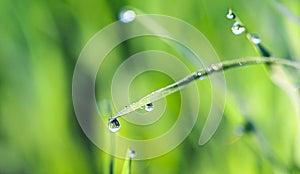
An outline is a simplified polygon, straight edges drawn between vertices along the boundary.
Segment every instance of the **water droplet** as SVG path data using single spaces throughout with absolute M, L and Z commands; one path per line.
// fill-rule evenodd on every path
M 200 76 L 199 75 L 198 80 L 203 80 L 204 78 L 204 76 Z
M 261 39 L 260 39 L 259 35 L 255 34 L 251 34 L 251 40 L 255 45 L 256 43 L 256 45 L 261 43 Z
M 197 72 L 197 74 L 193 77 L 198 80 L 203 80 L 204 78 L 204 74 L 203 76 L 202 72 Z
M 150 112 L 154 110 L 154 106 L 153 103 L 149 103 L 145 105 L 145 110 L 148 112 Z
M 124 23 L 129 23 L 133 21 L 133 19 L 134 21 L 136 17 L 136 13 L 132 10 L 125 9 L 127 10 L 122 10 L 119 15 L 119 20 Z
M 237 136 L 242 136 L 247 133 L 250 133 L 255 132 L 255 128 L 253 123 L 248 120 L 248 122 L 247 120 L 244 124 L 240 125 L 236 125 L 234 128 L 234 134 Z
M 109 120 L 108 127 L 110 131 L 114 133 L 118 131 L 119 130 L 121 126 L 120 123 L 117 118 L 110 118 Z
M 245 129 L 243 125 L 238 125 L 234 127 L 234 134 L 237 136 L 243 136 L 245 132 Z
M 234 13 L 230 8 L 226 15 L 227 18 L 230 19 L 235 19 L 236 15 Z
M 232 29 L 232 31 L 235 35 L 239 35 L 246 31 L 245 27 L 240 24 L 240 23 L 236 21 L 233 25 L 231 29 Z
M 130 149 L 129 159 L 130 158 L 132 159 L 136 157 L 136 152 L 134 150 Z

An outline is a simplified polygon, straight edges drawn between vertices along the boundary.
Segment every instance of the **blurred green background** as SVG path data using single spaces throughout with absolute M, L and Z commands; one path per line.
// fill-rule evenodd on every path
M 167 15 L 181 19 L 196 27 L 207 37 L 222 60 L 253 56 L 259 55 L 244 35 L 238 36 L 233 35 L 230 30 L 232 22 L 224 17 L 231 6 L 250 31 L 260 35 L 263 43 L 274 56 L 300 60 L 300 1 L 285 0 L 279 1 L 265 0 L 241 1 L 175 0 L 89 0 L 85 1 L 73 0 L 50 1 L 34 0 L 0 0 L 0 7 L 0 136 L 0 173 L 6 174 L 35 173 L 109 173 L 110 156 L 99 149 L 86 138 L 76 119 L 72 104 L 72 73 L 81 50 L 89 39 L 98 31 L 118 19 L 118 14 L 124 6 L 131 6 L 145 13 Z M 286 92 L 272 82 L 268 69 L 261 65 L 232 70 L 225 73 L 227 85 L 227 101 L 223 119 L 214 137 L 205 146 L 198 146 L 198 139 L 209 110 L 211 98 L 209 80 L 197 82 L 201 96 L 201 104 L 198 122 L 187 139 L 174 150 L 161 157 L 144 161 L 132 161 L 132 173 L 300 173 L 300 141 L 296 109 Z M 103 71 L 107 76 L 98 79 L 99 89 L 99 100 L 106 99 L 110 100 L 110 91 L 105 82 L 111 80 L 114 69 L 127 57 L 141 50 L 157 49 L 172 52 L 161 40 L 145 39 L 125 42 L 110 56 L 116 58 L 116 62 L 107 62 Z M 141 97 L 149 92 L 171 83 L 171 79 L 156 72 L 151 72 L 134 83 L 130 93 L 139 92 L 133 95 Z M 176 110 L 180 101 L 178 93 L 168 97 L 168 110 Z M 120 174 L 124 160 L 114 159 L 114 172 Z M 235 132 L 242 126 L 247 131 L 243 136 L 237 136 Z M 154 84 L 148 82 L 154 77 L 162 82 Z M 153 135 L 136 134 L 130 135 L 142 138 Z M 134 132 L 135 127 L 125 126 L 128 132 Z M 166 128 L 161 123 L 156 133 Z M 292 74 L 297 78 L 300 72 Z M 167 117 L 171 123 L 173 117 Z M 190 67 L 194 70 L 198 67 Z

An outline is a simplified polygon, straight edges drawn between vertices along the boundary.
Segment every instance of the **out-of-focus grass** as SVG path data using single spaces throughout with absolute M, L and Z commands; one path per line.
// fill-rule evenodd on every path
M 234 36 L 230 30 L 232 23 L 225 18 L 228 8 L 232 7 L 247 26 L 250 31 L 260 34 L 263 44 L 276 56 L 300 60 L 299 48 L 300 42 L 300 26 L 278 11 L 271 0 L 237 1 L 170 1 L 149 0 L 141 1 L 96 1 L 92 0 L 84 1 L 67 0 L 63 1 L 45 1 L 29 0 L 20 1 L 1 0 L 0 5 L 0 120 L 0 173 L 108 173 L 110 158 L 87 139 L 79 127 L 72 107 L 71 90 L 72 73 L 78 56 L 85 43 L 99 30 L 117 19 L 119 10 L 127 4 L 147 13 L 153 13 L 174 16 L 190 23 L 200 30 L 208 38 L 222 60 L 258 55 L 244 36 Z M 285 92 L 271 82 L 268 72 L 264 66 L 257 66 L 225 72 L 228 90 L 225 116 L 213 139 L 204 146 L 198 146 L 197 142 L 211 102 L 209 81 L 198 82 L 201 99 L 199 119 L 190 136 L 177 148 L 164 156 L 151 160 L 133 162 L 132 173 L 281 173 L 300 172 L 299 143 L 295 113 L 291 103 Z M 130 55 L 142 50 L 157 49 L 172 52 L 171 48 L 156 39 L 127 41 L 127 49 L 122 46 L 110 55 L 116 61 L 108 61 L 102 71 L 106 76 L 97 80 L 100 89 L 98 99 L 110 98 L 109 82 L 117 66 Z M 244 123 L 246 118 L 254 124 L 256 132 L 250 132 L 236 141 L 233 132 L 235 126 Z M 145 94 L 157 87 L 149 84 L 150 77 L 146 77 L 138 82 L 135 90 Z M 282 1 L 281 3 L 291 9 L 295 15 L 300 16 L 300 4 L 296 1 Z M 180 102 L 180 98 L 175 94 L 168 99 L 169 112 Z M 137 128 L 127 126 L 128 136 L 145 137 L 154 135 L 138 134 L 130 135 Z M 124 160 L 115 159 L 115 171 L 120 173 Z M 163 87 L 168 79 L 166 77 L 161 83 L 155 85 Z M 166 129 L 171 125 L 166 125 L 160 129 Z

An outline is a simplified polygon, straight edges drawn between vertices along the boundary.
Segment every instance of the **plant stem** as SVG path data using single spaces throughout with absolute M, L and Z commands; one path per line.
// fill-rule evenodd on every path
M 142 98 L 138 101 L 127 106 L 122 110 L 113 116 L 113 118 L 117 118 L 123 116 L 136 110 L 142 107 L 147 104 L 154 102 L 167 96 L 178 91 L 196 80 L 202 79 L 207 76 L 213 73 L 222 71 L 238 67 L 243 67 L 249 65 L 267 64 L 271 64 L 282 65 L 294 68 L 300 70 L 300 62 L 293 61 L 277 58 L 270 57 L 266 58 L 262 57 L 254 57 L 252 58 L 243 58 L 225 61 L 217 63 L 201 69 L 172 84 L 157 90 L 149 94 Z

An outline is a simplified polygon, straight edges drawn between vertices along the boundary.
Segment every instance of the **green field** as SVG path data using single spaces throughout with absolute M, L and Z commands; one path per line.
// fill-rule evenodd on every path
M 0 174 L 69 174 L 78 173 L 82 174 L 97 173 L 103 174 L 127 172 L 129 162 L 121 158 L 111 156 L 99 148 L 86 136 L 76 118 L 72 98 L 72 79 L 77 60 L 83 48 L 95 34 L 119 19 L 119 13 L 125 9 L 133 9 L 138 15 L 149 14 L 157 14 L 173 17 L 186 22 L 202 33 L 210 43 L 221 61 L 261 56 L 261 52 L 247 38 L 245 33 L 234 35 L 231 30 L 234 21 L 226 18 L 228 9 L 232 9 L 249 32 L 259 35 L 263 46 L 274 57 L 300 62 L 300 0 L 260 0 L 246 1 L 222 0 L 218 1 L 200 0 L 97 0 L 80 1 L 76 0 L 49 1 L 41 0 L 0 0 L 0 154 Z M 142 140 L 158 137 L 170 129 L 176 123 L 182 103 L 191 106 L 199 102 L 199 111 L 196 122 L 188 136 L 176 148 L 161 156 L 146 160 L 132 160 L 131 165 L 131 174 L 171 174 L 180 173 L 197 174 L 202 173 L 211 174 L 300 173 L 300 99 L 299 94 L 300 70 L 272 65 L 253 65 L 230 70 L 224 72 L 226 83 L 226 99 L 223 117 L 213 137 L 203 146 L 198 145 L 199 138 L 211 108 L 213 86 L 209 78 L 193 83 L 199 94 L 199 100 L 183 102 L 179 92 L 170 95 L 154 103 L 154 110 L 165 109 L 162 117 L 154 123 L 147 125 L 132 124 L 124 119 L 128 117 L 120 118 L 121 128 L 117 134 L 131 139 Z M 124 101 L 123 91 L 129 93 L 129 101 L 133 102 L 153 91 L 175 82 L 168 74 L 153 70 L 139 74 L 132 79 L 123 78 L 117 82 L 122 84 L 132 80 L 130 86 L 117 86 L 118 92 L 112 92 L 113 78 L 119 66 L 131 56 L 143 51 L 156 50 L 173 55 L 186 66 L 186 71 L 162 58 L 154 57 L 145 62 L 145 66 L 162 65 L 182 77 L 201 68 L 189 59 L 187 49 L 156 36 L 143 36 L 127 40 L 116 47 L 108 54 L 99 69 L 96 79 L 95 90 L 99 113 L 87 110 L 87 114 L 102 116 L 106 122 L 109 115 L 118 112 L 119 108 L 106 109 L 106 103 L 109 107 L 114 93 L 117 100 Z M 93 132 L 100 142 L 110 140 L 109 136 L 102 137 L 97 123 L 92 123 Z M 156 146 L 146 147 L 140 151 L 135 149 L 137 154 L 154 152 L 165 145 L 163 141 Z M 142 66 L 132 63 L 128 70 L 136 71 Z M 184 36 L 189 34 L 182 28 L 176 28 Z M 154 24 L 144 21 L 145 25 L 151 30 Z M 117 34 L 131 34 L 131 30 L 121 31 Z M 141 114 L 147 114 L 142 110 L 136 110 Z M 157 23 L 157 28 L 164 28 Z M 192 43 L 194 38 L 188 38 Z M 119 146 L 112 141 L 116 148 Z M 187 111 L 186 118 L 190 116 Z

